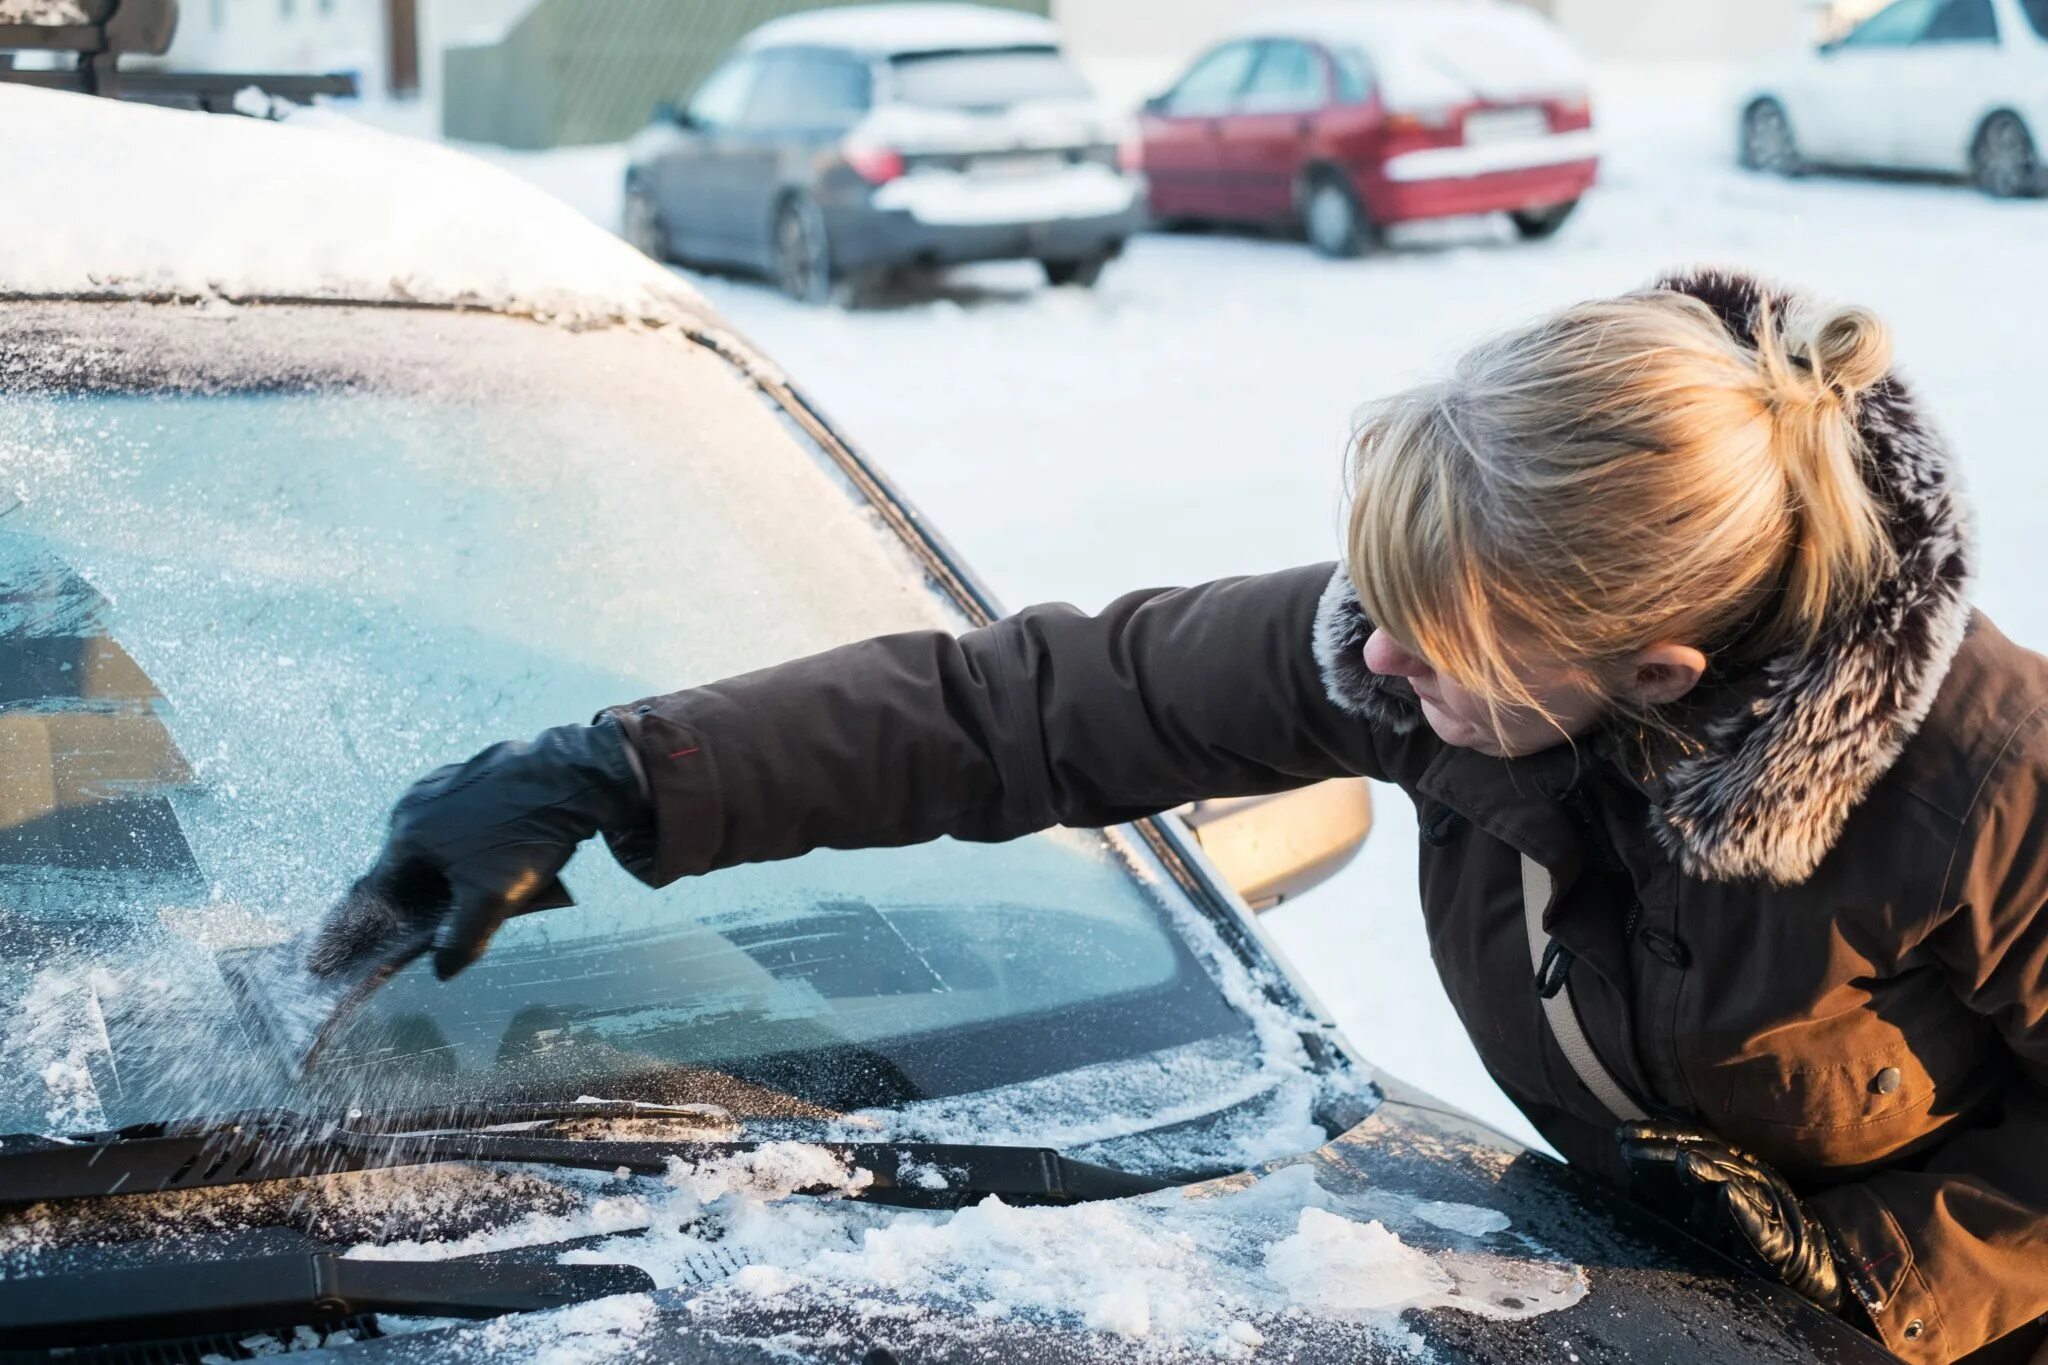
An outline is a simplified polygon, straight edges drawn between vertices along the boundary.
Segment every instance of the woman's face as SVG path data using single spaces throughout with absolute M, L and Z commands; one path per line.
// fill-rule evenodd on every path
M 1566 662 L 1537 662 L 1520 669 L 1515 677 L 1540 707 L 1501 706 L 1496 715 L 1479 697 L 1436 672 L 1420 654 L 1400 644 L 1383 629 L 1375 629 L 1367 641 L 1363 660 L 1373 673 L 1406 679 L 1419 700 L 1426 721 L 1443 742 L 1497 757 L 1516 757 L 1538 752 L 1591 731 L 1617 697 L 1650 708 L 1674 701 L 1691 691 L 1706 671 L 1707 658 L 1697 647 L 1671 642 L 1652 644 L 1594 676 Z
M 1534 753 L 1587 733 L 1609 706 L 1610 690 L 1600 682 L 1587 679 L 1583 671 L 1563 664 L 1533 666 L 1520 671 L 1517 678 L 1543 709 L 1502 706 L 1496 714 L 1476 695 L 1435 671 L 1420 655 L 1395 641 L 1385 630 L 1375 629 L 1365 646 L 1364 661 L 1373 673 L 1407 680 L 1421 704 L 1422 713 L 1434 733 L 1446 743 L 1498 757 L 1514 757 Z

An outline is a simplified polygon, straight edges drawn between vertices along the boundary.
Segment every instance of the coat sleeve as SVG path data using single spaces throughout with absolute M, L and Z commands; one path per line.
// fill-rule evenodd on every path
M 2048 739 L 2037 715 L 2015 735 L 1966 822 L 1942 903 L 1950 908 L 1922 947 L 1970 1010 L 1993 1024 L 2009 1048 L 2011 1063 L 2000 1112 L 1964 1129 L 1915 1161 L 1825 1192 L 1812 1200 L 1846 1255 L 1850 1276 L 1888 1349 L 1915 1365 L 1952 1361 L 2048 1314 L 2048 820 Z
M 652 886 L 736 864 L 792 857 L 816 848 L 899 847 L 943 836 L 980 841 L 1005 840 L 1055 825 L 1098 826 L 1133 819 L 1200 798 L 1268 793 L 1342 775 L 1383 776 L 1373 727 L 1339 709 L 1326 695 L 1311 644 L 1318 603 L 1333 568 L 1328 564 L 1190 588 L 1134 593 L 1093 617 L 1066 606 L 1038 606 L 961 636 L 925 631 L 873 639 L 728 680 L 614 709 L 645 771 L 654 811 L 650 826 L 610 838 L 619 861 Z

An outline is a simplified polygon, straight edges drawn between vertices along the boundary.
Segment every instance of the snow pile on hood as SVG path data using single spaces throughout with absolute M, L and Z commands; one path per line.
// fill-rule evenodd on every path
M 785 1199 L 789 1191 L 858 1190 L 867 1178 L 821 1148 L 779 1142 L 750 1154 L 693 1167 L 675 1164 L 664 1181 L 623 1181 L 587 1206 L 588 1227 L 553 1214 L 457 1241 L 363 1246 L 349 1254 L 365 1258 L 426 1258 L 465 1255 L 634 1227 L 634 1233 L 572 1248 L 564 1262 L 636 1264 L 665 1289 L 680 1289 L 695 1324 L 757 1339 L 768 1332 L 793 1352 L 841 1343 L 851 1328 L 909 1338 L 959 1333 L 964 1322 L 995 1329 L 1045 1329 L 1117 1339 L 1147 1352 L 1192 1352 L 1234 1359 L 1325 1331 L 1367 1332 L 1404 1347 L 1415 1343 L 1396 1315 L 1406 1308 L 1451 1308 L 1499 1319 L 1527 1318 L 1569 1306 L 1584 1296 L 1587 1284 L 1579 1268 L 1547 1259 L 1523 1237 L 1492 1243 L 1506 1223 L 1431 1252 L 1405 1242 L 1397 1229 L 1427 1223 L 1412 1197 L 1374 1192 L 1368 1206 L 1323 1189 L 1312 1161 L 1136 1199 L 1063 1208 L 1018 1208 L 990 1199 L 954 1212 L 919 1211 L 817 1198 Z M 564 1317 L 522 1325 L 522 1347 L 582 1335 L 585 1325 Z M 591 1331 L 630 1338 L 629 1309 L 596 1313 Z M 1490 1222 L 1491 1210 L 1463 1209 L 1467 1223 Z
M 0 23 L 47 25 L 76 25 L 91 22 L 80 0 L 0 0 Z
M 275 297 L 462 304 L 569 319 L 701 320 L 714 316 L 697 292 L 566 206 L 502 170 L 445 147 L 384 134 L 314 110 L 283 123 L 165 110 L 58 92 L 0 86 L 0 126 L 7 129 L 8 183 L 0 202 L 0 294 L 72 294 L 242 299 Z

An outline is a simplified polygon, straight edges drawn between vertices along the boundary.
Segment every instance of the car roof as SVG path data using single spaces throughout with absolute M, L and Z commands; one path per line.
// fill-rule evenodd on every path
M 559 201 L 505 171 L 449 147 L 376 131 L 330 112 L 309 109 L 282 122 L 170 110 L 74 94 L 0 85 L 0 126 L 8 130 L 7 192 L 0 196 L 0 295 L 314 300 L 464 305 L 553 318 L 711 322 L 716 314 L 693 288 Z
M 1475 92 L 1498 97 L 1583 90 L 1589 78 L 1583 60 L 1556 26 L 1527 5 L 1506 0 L 1329 0 L 1260 13 L 1236 26 L 1230 38 L 1289 37 L 1336 45 L 1359 45 L 1367 52 L 1389 101 L 1399 107 L 1467 99 Z
M 801 45 L 843 48 L 872 56 L 889 56 L 923 52 L 1057 46 L 1060 30 L 1049 20 L 1019 11 L 966 3 L 888 3 L 844 6 L 805 12 L 776 19 L 754 30 L 743 42 L 748 49 Z

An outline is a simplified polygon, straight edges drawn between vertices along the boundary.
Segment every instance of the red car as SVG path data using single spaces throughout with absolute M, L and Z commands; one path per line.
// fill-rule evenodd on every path
M 1271 17 L 1201 55 L 1171 90 L 1147 103 L 1141 114 L 1139 149 L 1155 220 L 1301 225 L 1315 248 L 1330 256 L 1353 256 L 1373 245 L 1384 227 L 1404 221 L 1506 211 L 1524 238 L 1548 237 L 1562 225 L 1596 177 L 1598 157 L 1584 66 L 1560 33 L 1538 14 L 1505 0 L 1350 0 Z

